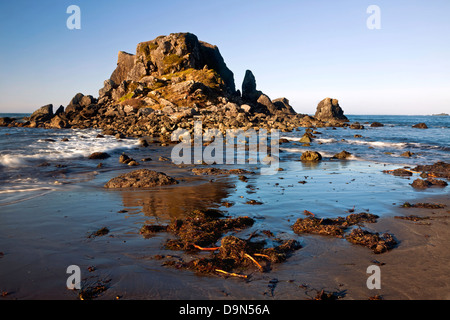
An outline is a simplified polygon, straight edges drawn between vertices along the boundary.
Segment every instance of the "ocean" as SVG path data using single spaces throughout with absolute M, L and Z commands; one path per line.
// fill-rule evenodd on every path
M 117 159 L 122 152 L 138 152 L 138 140 L 132 138 L 119 140 L 111 136 L 98 137 L 99 130 L 20 128 L 0 127 L 0 206 L 30 199 L 57 190 L 68 188 L 78 182 L 93 179 L 98 173 L 97 167 L 98 161 L 85 161 L 92 152 L 108 152 L 112 157 L 101 162 L 111 169 L 120 169 Z M 317 128 L 313 142 L 307 147 L 298 142 L 305 130 L 301 127 L 297 131 L 280 133 L 280 138 L 286 138 L 290 142 L 280 145 L 280 157 L 282 164 L 299 166 L 298 161 L 301 153 L 308 150 L 319 151 L 326 160 L 342 150 L 352 153 L 351 157 L 345 161 L 330 161 L 328 166 L 339 166 L 336 170 L 344 168 L 371 165 L 372 170 L 380 171 L 384 167 L 397 168 L 403 166 L 414 166 L 420 164 L 431 164 L 439 161 L 450 162 L 450 116 L 389 116 L 349 115 L 350 123 L 357 122 L 363 124 L 365 128 L 361 130 L 355 130 L 348 128 Z M 0 117 L 10 117 L 21 118 L 30 114 L 0 114 Z M 412 128 L 413 124 L 425 122 L 429 129 Z M 385 127 L 370 127 L 371 122 L 383 123 Z M 301 173 L 305 169 L 311 170 L 304 165 L 299 168 L 290 168 Z M 407 157 L 401 155 L 409 150 L 413 156 Z M 317 169 L 324 169 L 322 164 Z

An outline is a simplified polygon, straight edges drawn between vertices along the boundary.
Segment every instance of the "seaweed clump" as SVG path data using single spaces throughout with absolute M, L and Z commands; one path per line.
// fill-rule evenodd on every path
M 253 225 L 254 221 L 251 217 L 245 216 L 234 218 L 225 218 L 221 212 L 213 209 L 203 210 L 205 211 L 196 210 L 188 215 L 184 220 L 178 219 L 172 222 L 172 224 L 168 226 L 168 231 L 173 233 L 178 236 L 178 239 L 169 240 L 166 244 L 166 248 L 176 250 L 195 251 L 199 247 L 214 246 L 216 242 L 220 239 L 223 233 L 233 230 L 241 230 L 249 227 Z
M 299 234 L 302 233 L 310 233 L 324 235 L 329 235 L 338 237 L 342 238 L 347 228 L 351 226 L 359 224 L 363 222 L 367 222 L 372 223 L 376 222 L 378 216 L 373 214 L 365 213 L 360 213 L 356 214 L 351 214 L 344 218 L 342 217 L 332 218 L 334 219 L 326 218 L 321 219 L 316 217 L 299 218 L 292 227 L 295 232 Z
M 402 208 L 417 208 L 436 209 L 440 209 L 445 208 L 446 205 L 444 204 L 425 203 L 418 203 L 412 204 L 408 202 L 406 202 L 401 205 Z
M 352 230 L 350 234 L 345 237 L 350 242 L 355 244 L 359 244 L 367 247 L 373 250 L 374 253 L 379 254 L 387 251 L 393 248 L 397 243 L 393 236 L 387 233 L 381 235 L 378 233 L 372 233 L 366 230 L 359 228 L 357 228 Z
M 421 177 L 424 178 L 430 178 L 428 177 L 434 178 L 439 177 L 443 178 L 450 179 L 450 163 L 448 163 L 440 161 L 435 163 L 431 165 L 420 165 L 416 166 L 413 170 L 417 172 L 421 172 Z
M 209 257 L 205 258 L 198 258 L 183 264 L 181 266 L 195 271 L 201 273 L 219 273 L 231 276 L 236 276 L 245 278 L 249 277 L 240 273 L 256 266 L 260 272 L 265 272 L 271 270 L 271 263 L 277 263 L 284 262 L 288 257 L 290 253 L 301 248 L 301 246 L 296 240 L 289 240 L 283 241 L 277 246 L 268 248 L 264 248 L 265 241 L 254 242 L 249 240 L 239 238 L 233 235 L 229 235 L 222 238 L 220 246 L 214 249 L 218 250 Z
M 300 248 L 300 244 L 294 240 L 279 241 L 277 246 L 265 248 L 266 241 L 251 241 L 254 233 L 247 239 L 242 239 L 234 235 L 222 236 L 228 232 L 236 232 L 252 226 L 255 222 L 251 217 L 243 216 L 234 218 L 226 217 L 218 210 L 209 209 L 204 211 L 196 210 L 183 219 L 174 220 L 169 226 L 145 226 L 141 228 L 141 232 L 144 236 L 161 231 L 166 231 L 176 235 L 176 239 L 167 240 L 165 246 L 168 250 L 180 250 L 191 253 L 210 252 L 209 256 L 198 256 L 189 261 L 169 261 L 164 265 L 170 265 L 204 274 L 220 274 L 245 278 L 249 276 L 237 272 L 242 272 L 254 267 L 263 272 L 270 270 L 271 263 L 277 263 L 285 261 L 291 252 Z M 220 245 L 216 245 L 220 239 Z
M 378 233 L 374 233 L 358 228 L 352 230 L 350 234 L 345 234 L 349 227 L 360 225 L 364 222 L 373 223 L 377 221 L 378 217 L 377 215 L 366 213 L 359 213 L 357 214 L 351 214 L 344 218 L 343 217 L 320 219 L 316 217 L 299 218 L 292 227 L 293 231 L 299 234 L 302 233 L 308 233 L 331 236 L 345 239 L 352 243 L 363 245 L 372 249 L 374 253 L 382 253 L 393 248 L 396 244 L 396 242 L 392 235 L 386 233 L 380 236 Z

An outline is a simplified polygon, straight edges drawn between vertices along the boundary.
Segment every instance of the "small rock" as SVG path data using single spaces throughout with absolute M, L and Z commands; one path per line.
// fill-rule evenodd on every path
M 320 153 L 315 151 L 307 151 L 303 153 L 302 154 L 300 160 L 303 161 L 318 161 L 322 160 L 322 157 Z
M 345 159 L 349 158 L 352 154 L 344 150 L 339 153 L 335 154 L 332 158 L 337 159 Z
M 158 186 L 177 184 L 178 182 L 173 178 L 169 176 L 164 173 L 146 169 L 133 170 L 134 171 L 123 174 L 110 180 L 105 184 L 105 188 L 144 188 Z
M 415 154 L 409 151 L 407 151 L 401 154 L 402 157 L 410 157 Z
M 89 159 L 106 159 L 110 157 L 111 156 L 107 153 L 103 152 L 96 152 L 92 153 L 89 157 Z

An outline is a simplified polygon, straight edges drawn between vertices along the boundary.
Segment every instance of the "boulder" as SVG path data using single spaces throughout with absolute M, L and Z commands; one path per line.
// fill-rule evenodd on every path
M 300 160 L 302 161 L 313 162 L 322 160 L 322 157 L 320 153 L 315 151 L 307 151 L 303 153 L 302 154 Z
M 50 120 L 53 116 L 53 105 L 51 104 L 47 104 L 49 105 L 46 105 L 33 112 L 31 116 L 30 115 L 30 120 L 35 121 L 46 121 Z
M 372 127 L 384 127 L 384 124 L 383 124 L 379 122 L 374 122 L 369 126 Z
M 419 123 L 412 126 L 414 128 L 424 129 L 426 129 L 429 127 L 424 123 Z
M 251 106 L 247 104 L 244 104 L 239 107 L 244 111 L 244 112 L 249 113 L 251 112 L 252 108 Z
M 6 126 L 13 122 L 15 120 L 14 118 L 6 117 L 1 117 L 0 120 L 0 126 Z
M 415 154 L 409 151 L 405 151 L 405 152 L 400 155 L 400 156 L 405 157 L 410 157 L 414 155 Z
M 331 158 L 335 159 L 339 159 L 343 160 L 349 158 L 352 154 L 344 150 L 339 153 L 336 154 Z
M 414 180 L 412 184 L 410 185 L 414 188 L 418 189 L 422 189 L 434 186 L 443 187 L 447 186 L 449 184 L 443 180 L 436 179 L 432 178 L 429 178 L 425 180 L 419 179 Z
M 67 120 L 62 118 L 60 115 L 56 115 L 51 119 L 50 123 L 50 127 L 58 129 L 67 128 L 68 126 Z
M 299 141 L 301 143 L 310 143 L 312 142 L 311 135 L 307 133 L 305 133 L 301 138 Z
M 81 101 L 84 96 L 82 93 L 77 93 L 71 100 L 69 103 L 69 105 L 80 105 Z
M 317 107 L 316 112 L 314 117 L 318 120 L 325 121 L 335 120 L 344 121 L 348 121 L 348 118 L 345 116 L 343 111 L 341 107 L 340 107 L 337 99 L 326 98 L 319 102 L 319 103 Z
M 57 116 L 55 115 L 60 115 L 64 114 L 64 106 L 60 105 L 60 107 L 55 111 L 54 115 Z
M 273 114 L 277 111 L 277 107 L 273 104 L 270 98 L 266 95 L 262 93 L 261 92 L 256 102 L 258 109 L 259 107 L 260 112 L 266 113 Z
M 112 93 L 113 89 L 117 88 L 119 86 L 113 80 L 109 79 L 108 79 L 104 81 L 104 86 L 99 91 L 99 100 L 104 97 L 110 97 Z
M 288 99 L 283 97 L 284 98 L 278 98 L 272 101 L 272 102 L 275 106 L 277 110 L 278 111 L 282 113 L 291 115 L 295 115 L 296 113 L 292 106 L 290 106 L 289 101 Z
M 93 153 L 87 158 L 92 159 L 106 159 L 110 157 L 111 156 L 107 153 L 103 152 L 95 152 Z
M 91 104 L 95 104 L 97 102 L 95 98 L 94 97 L 90 95 L 87 95 L 82 97 L 78 104 L 83 107 L 87 107 L 91 105 Z
M 169 176 L 164 173 L 146 169 L 139 169 L 121 175 L 110 180 L 105 184 L 104 188 L 146 188 L 158 186 L 171 185 L 179 183 L 175 179 Z
M 147 116 L 155 112 L 156 111 L 152 108 L 148 107 L 143 107 L 138 110 L 137 115 L 138 117 L 143 116 Z
M 354 123 L 353 122 L 350 126 L 350 130 L 351 129 L 361 130 L 364 129 L 364 125 L 361 124 L 357 122 Z
M 71 100 L 67 106 L 65 110 L 65 113 L 69 115 L 71 113 L 75 113 L 79 111 L 83 108 L 80 104 L 84 96 L 82 93 L 77 93 Z

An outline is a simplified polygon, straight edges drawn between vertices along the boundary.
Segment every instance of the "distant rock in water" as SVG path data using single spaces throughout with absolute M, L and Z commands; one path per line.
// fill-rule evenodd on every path
M 319 102 L 319 103 L 314 117 L 319 120 L 326 121 L 336 120 L 341 121 L 348 121 L 348 118 L 345 116 L 343 111 L 341 107 L 340 107 L 337 99 L 326 98 Z
M 412 126 L 414 128 L 424 129 L 426 129 L 429 127 L 424 123 L 419 123 Z
M 171 185 L 179 183 L 173 178 L 168 176 L 164 173 L 146 169 L 141 169 L 126 173 L 121 175 L 110 180 L 105 184 L 105 188 L 145 188 L 158 186 Z

